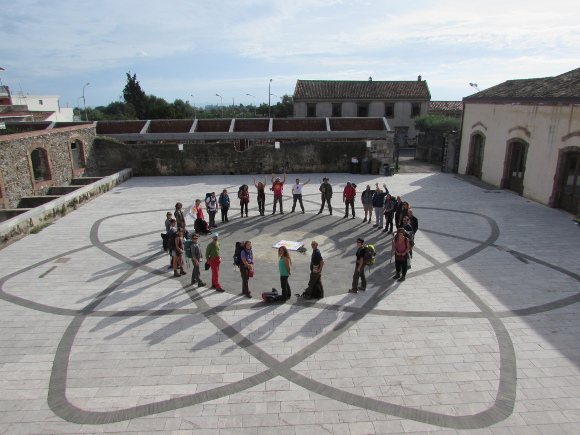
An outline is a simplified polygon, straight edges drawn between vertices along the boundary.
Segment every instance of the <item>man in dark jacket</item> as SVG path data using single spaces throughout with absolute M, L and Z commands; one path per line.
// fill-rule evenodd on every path
M 319 190 L 321 193 L 321 199 L 322 201 L 320 210 L 318 214 L 322 213 L 324 209 L 325 204 L 327 202 L 330 215 L 332 215 L 332 211 L 331 200 L 333 192 L 332 190 L 332 186 L 328 183 L 329 179 L 325 177 L 323 178 L 323 182 L 319 188 Z

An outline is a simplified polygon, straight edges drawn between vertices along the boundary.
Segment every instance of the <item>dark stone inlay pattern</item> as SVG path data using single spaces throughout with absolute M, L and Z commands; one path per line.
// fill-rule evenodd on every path
M 0 298 L 13 304 L 48 313 L 74 317 L 59 343 L 53 365 L 48 394 L 48 403 L 55 414 L 68 421 L 83 424 L 104 424 L 137 418 L 194 405 L 245 390 L 275 377 L 281 376 L 309 390 L 344 403 L 386 414 L 439 426 L 461 429 L 485 428 L 506 418 L 513 412 L 517 379 L 515 354 L 509 333 L 500 318 L 529 315 L 556 309 L 579 302 L 580 294 L 530 308 L 501 312 L 495 312 L 483 302 L 480 297 L 450 271 L 448 267 L 464 260 L 489 247 L 499 247 L 493 244 L 499 235 L 499 229 L 494 220 L 484 215 L 457 210 L 425 207 L 413 207 L 417 209 L 445 211 L 479 216 L 487 221 L 491 229 L 491 235 L 484 241 L 427 230 L 421 231 L 476 243 L 476 247 L 442 264 L 418 248 L 414 250 L 434 265 L 412 274 L 416 276 L 439 270 L 465 294 L 478 308 L 481 312 L 425 312 L 376 309 L 376 305 L 385 297 L 395 284 L 380 288 L 359 308 L 318 303 L 309 307 L 353 313 L 349 317 L 285 360 L 280 362 L 261 349 L 219 316 L 220 312 L 255 307 L 270 308 L 261 304 L 240 304 L 236 306 L 210 307 L 196 290 L 184 284 L 184 289 L 198 309 L 119 311 L 96 311 L 99 305 L 137 270 L 142 270 L 158 275 L 164 275 L 165 271 L 150 268 L 147 264 L 163 254 L 155 254 L 141 261 L 132 260 L 105 246 L 110 243 L 142 236 L 130 236 L 102 243 L 98 238 L 98 229 L 101 223 L 108 219 L 134 213 L 125 213 L 107 217 L 96 222 L 91 231 L 91 245 L 66 252 L 37 263 L 32 268 L 89 248 L 95 247 L 132 267 L 81 310 L 66 309 L 44 305 L 6 293 L 2 288 L 3 283 L 26 270 L 16 271 L 0 279 Z M 368 314 L 393 316 L 487 318 L 497 337 L 500 350 L 500 372 L 499 387 L 494 405 L 486 411 L 474 415 L 462 416 L 451 416 L 393 404 L 347 392 L 329 386 L 297 373 L 292 368 L 325 346 Z M 76 336 L 84 320 L 89 316 L 109 317 L 153 316 L 191 314 L 201 313 L 231 340 L 267 367 L 268 369 L 244 380 L 195 394 L 111 412 L 93 412 L 80 409 L 72 405 L 66 398 L 66 382 L 69 357 Z M 515 257 L 524 263 L 533 262 L 557 271 L 580 281 L 580 276 L 522 253 L 508 250 Z M 152 213 L 165 210 L 155 210 L 138 213 Z

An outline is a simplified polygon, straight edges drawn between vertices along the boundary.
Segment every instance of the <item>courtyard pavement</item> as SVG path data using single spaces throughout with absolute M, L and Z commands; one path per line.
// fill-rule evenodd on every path
M 268 190 L 266 217 L 259 216 L 252 185 L 249 217 L 240 218 L 235 204 L 227 224 L 218 223 L 223 261 L 220 280 L 226 292 L 190 286 L 190 275 L 174 279 L 160 241 L 165 215 L 178 200 L 187 205 L 211 191 L 226 188 L 235 196 L 239 185 L 252 182 L 250 176 L 152 177 L 133 178 L 36 233 L 0 250 L 0 434 L 129 433 L 218 434 L 371 434 L 375 433 L 566 434 L 580 434 L 580 228 L 572 223 L 572 216 L 502 190 L 482 188 L 452 174 L 426 172 L 385 177 L 342 174 L 300 174 L 301 181 L 312 180 L 304 189 L 305 214 L 291 212 L 290 186 L 297 175 L 288 174 L 283 214 L 271 215 L 272 196 Z M 412 265 L 405 282 L 394 282 L 388 236 L 363 221 L 358 195 L 356 219 L 343 219 L 342 191 L 347 181 L 356 182 L 360 192 L 366 184 L 386 183 L 390 191 L 408 200 L 420 222 Z M 279 284 L 275 243 L 283 239 L 305 243 L 308 253 L 292 252 L 291 293 L 301 293 L 307 284 L 311 239 L 318 239 L 325 263 L 322 275 L 326 297 L 315 302 L 293 297 L 288 302 L 267 304 L 259 296 Z M 367 274 L 367 291 L 347 295 L 352 277 L 357 236 L 376 246 L 377 261 Z M 252 240 L 257 269 L 250 283 L 253 299 L 240 297 L 241 280 L 232 263 L 235 240 Z M 334 214 L 318 214 L 321 176 L 328 175 L 334 190 Z M 201 272 L 205 282 L 210 283 L 210 272 Z M 203 249 L 211 238 L 201 238 Z

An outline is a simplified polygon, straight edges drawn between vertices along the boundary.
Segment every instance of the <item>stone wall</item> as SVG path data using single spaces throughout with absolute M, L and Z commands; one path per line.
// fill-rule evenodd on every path
M 94 155 L 93 146 L 96 131 L 94 125 L 83 125 L 47 130 L 0 136 L 0 187 L 2 195 L 0 207 L 7 208 L 16 208 L 20 197 L 42 195 L 52 186 L 68 185 L 74 176 L 81 176 L 85 173 L 90 174 L 96 173 L 97 165 Z M 47 152 L 51 176 L 49 180 L 35 183 L 30 155 L 35 148 L 42 148 Z M 71 150 L 71 143 L 79 140 L 84 151 L 85 161 L 84 170 L 74 171 Z
M 273 144 L 255 145 L 244 151 L 236 151 L 236 141 L 207 143 L 187 143 L 183 145 L 183 151 L 179 151 L 177 143 L 133 144 L 124 144 L 111 139 L 98 137 L 95 140 L 95 154 L 101 172 L 123 167 L 132 167 L 135 176 L 170 175 L 237 174 L 331 172 L 349 172 L 351 157 L 356 157 L 360 160 L 376 158 L 380 160 L 392 158 L 393 152 L 393 140 L 371 142 L 371 148 L 367 148 L 367 141 L 313 141 L 301 140 L 281 142 L 278 150 Z

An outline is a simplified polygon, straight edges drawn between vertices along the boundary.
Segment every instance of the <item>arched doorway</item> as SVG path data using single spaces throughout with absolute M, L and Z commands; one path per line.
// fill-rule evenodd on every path
M 524 179 L 527 151 L 528 144 L 521 140 L 515 140 L 509 141 L 504 171 L 504 178 L 502 183 L 502 187 L 522 195 L 524 186 L 523 181 Z
M 483 160 L 484 150 L 484 136 L 478 133 L 472 135 L 470 142 L 469 154 L 468 161 L 467 170 L 467 174 L 481 179 L 482 173 Z
M 564 160 L 564 164 L 562 168 L 560 183 L 560 193 L 557 206 L 569 212 L 576 214 L 580 213 L 580 151 L 565 153 Z

